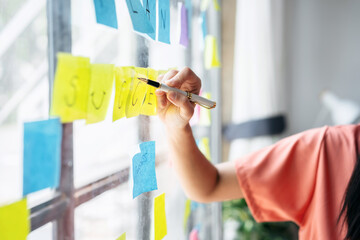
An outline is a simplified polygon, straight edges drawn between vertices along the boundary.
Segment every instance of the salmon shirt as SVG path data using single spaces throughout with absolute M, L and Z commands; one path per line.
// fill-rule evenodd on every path
M 343 125 L 345 126 L 324 127 L 303 132 L 284 139 L 273 145 L 238 159 L 235 163 L 238 181 L 248 205 L 256 221 L 260 222 L 279 221 L 294 221 L 299 227 L 299 240 L 331 240 L 344 239 L 347 229 L 346 223 L 342 228 L 342 219 L 337 225 L 337 220 L 341 209 L 345 192 L 357 159 L 357 149 L 360 149 L 360 125 Z

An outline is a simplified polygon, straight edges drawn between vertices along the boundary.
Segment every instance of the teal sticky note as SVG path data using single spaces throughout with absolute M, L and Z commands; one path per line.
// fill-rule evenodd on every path
M 23 195 L 24 195 L 50 187 L 51 188 L 55 188 L 59 186 L 60 170 L 61 144 L 62 134 L 62 126 L 60 120 L 57 118 L 43 121 L 30 122 L 24 123 L 23 169 Z
M 143 193 L 158 189 L 157 188 L 157 182 L 155 168 L 155 144 L 154 140 L 149 142 L 144 142 L 140 144 L 140 148 L 141 152 L 136 154 L 133 158 L 132 163 L 133 188 L 133 198 L 134 198 Z
M 101 24 L 117 29 L 118 27 L 116 11 L 115 4 L 115 0 L 94 0 L 95 11 L 96 15 L 96 19 L 97 23 Z
M 202 21 L 201 25 L 203 37 L 204 41 L 207 35 L 207 23 L 206 12 L 202 12 L 201 15 L 201 21 Z
M 128 9 L 130 15 L 134 30 L 141 33 L 154 33 L 155 31 L 151 24 L 141 3 L 140 0 L 126 0 L 127 5 Z
M 151 25 L 154 30 L 152 33 L 147 33 L 147 35 L 151 37 L 154 41 L 156 37 L 156 0 L 143 0 L 143 6 L 145 10 L 146 15 Z
M 160 0 L 158 3 L 158 41 L 165 43 L 170 44 L 170 7 L 169 0 Z

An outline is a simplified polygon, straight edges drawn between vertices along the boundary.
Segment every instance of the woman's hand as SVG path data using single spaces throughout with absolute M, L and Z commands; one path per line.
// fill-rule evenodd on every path
M 189 121 L 193 115 L 194 109 L 195 104 L 189 101 L 189 99 L 185 96 L 173 91 L 167 93 L 158 89 L 156 92 L 157 98 L 157 111 L 158 115 L 163 122 L 166 126 L 169 131 L 173 130 L 184 129 L 188 125 Z M 186 67 L 180 71 L 172 70 L 168 72 L 164 75 L 159 76 L 158 79 L 159 82 L 163 82 L 170 87 L 178 88 L 184 91 L 190 92 L 198 95 L 201 87 L 201 81 L 199 78 L 190 68 Z

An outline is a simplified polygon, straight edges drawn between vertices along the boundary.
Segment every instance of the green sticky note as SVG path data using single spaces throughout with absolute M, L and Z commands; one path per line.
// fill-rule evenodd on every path
M 164 238 L 167 234 L 167 225 L 166 221 L 165 204 L 165 193 L 162 194 L 154 198 L 154 220 L 155 236 L 155 240 L 160 240 Z
M 126 240 L 126 233 L 123 233 L 120 237 L 115 240 Z
M 19 201 L 5 206 L 0 207 L 0 240 L 26 240 L 28 233 L 29 235 L 30 228 L 29 215 L 29 211 L 27 208 L 27 199 L 23 199 Z
M 91 74 L 89 90 L 88 106 L 86 123 L 94 123 L 102 121 L 105 119 L 110 99 L 112 91 L 114 75 L 114 66 L 111 64 L 91 64 Z

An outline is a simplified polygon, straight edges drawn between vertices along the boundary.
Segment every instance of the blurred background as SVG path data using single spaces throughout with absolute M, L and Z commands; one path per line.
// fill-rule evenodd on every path
M 0 206 L 19 199 L 22 193 L 22 146 L 23 122 L 48 119 L 54 69 L 54 42 L 70 39 L 68 48 L 73 55 L 90 57 L 92 63 L 110 63 L 119 66 L 132 66 L 149 67 L 160 70 L 190 66 L 203 81 L 203 91 L 211 94 L 218 103 L 217 109 L 210 114 L 209 120 L 194 120 L 193 129 L 198 141 L 208 146 L 202 146 L 205 152 L 210 148 L 211 162 L 231 161 L 257 149 L 274 143 L 284 137 L 312 128 L 328 125 L 359 123 L 360 110 L 359 77 L 360 33 L 358 25 L 360 21 L 360 2 L 355 0 L 338 1 L 334 0 L 233 0 L 219 1 L 221 9 L 216 9 L 214 1 L 210 1 L 207 9 L 201 9 L 202 0 L 192 1 L 192 17 L 189 21 L 191 40 L 187 49 L 177 43 L 177 2 L 187 2 L 171 0 L 171 46 L 147 39 L 133 32 L 125 0 L 115 0 L 119 29 L 112 29 L 96 23 L 93 1 L 70 0 L 68 9 L 70 36 L 61 36 L 54 41 L 52 34 L 56 0 L 0 0 Z M 240 239 L 297 239 L 297 227 L 291 223 L 274 223 L 258 224 L 254 221 L 244 199 L 218 204 L 201 204 L 188 202 L 172 172 L 167 153 L 167 146 L 162 126 L 157 117 L 138 117 L 112 122 L 112 109 L 110 105 L 106 121 L 88 126 L 81 120 L 73 123 L 73 180 L 72 185 L 75 190 L 130 167 L 131 160 L 128 149 L 142 141 L 153 140 L 157 141 L 157 171 L 159 190 L 133 201 L 128 180 L 74 209 L 74 230 L 73 239 L 115 239 L 126 230 L 128 239 L 151 239 L 151 206 L 153 197 L 165 191 L 167 198 L 168 235 L 164 239 L 187 239 L 196 232 L 199 239 L 229 240 Z M 204 62 L 203 16 L 206 12 L 207 33 L 217 37 L 221 68 L 205 69 Z M 31 231 L 28 239 L 59 239 L 60 225 L 56 219 Z M 28 195 L 29 208 L 40 206 L 57 196 L 58 191 L 48 189 Z

